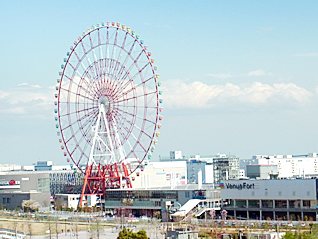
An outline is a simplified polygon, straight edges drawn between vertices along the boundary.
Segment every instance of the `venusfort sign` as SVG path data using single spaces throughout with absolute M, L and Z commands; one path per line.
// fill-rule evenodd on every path
M 248 183 L 245 182 L 241 183 L 221 183 L 220 186 L 221 189 L 235 189 L 239 190 L 246 189 L 255 189 L 255 183 Z

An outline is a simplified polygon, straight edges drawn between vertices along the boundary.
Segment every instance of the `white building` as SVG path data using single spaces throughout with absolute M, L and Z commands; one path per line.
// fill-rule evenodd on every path
M 1 164 L 0 166 L 0 170 L 1 172 L 8 171 L 14 171 L 21 170 L 21 165 L 13 164 Z
M 76 209 L 78 207 L 79 201 L 81 195 L 79 194 L 56 194 L 55 197 L 56 206 L 58 207 L 57 210 L 58 210 L 61 208 L 72 208 Z
M 256 165 L 254 164 L 263 165 L 277 165 L 278 171 L 278 177 L 281 178 L 304 177 L 318 177 L 318 168 L 317 161 L 318 163 L 318 158 L 316 153 L 310 153 L 307 155 L 276 155 L 272 156 L 264 155 L 257 155 L 250 159 L 245 159 L 240 161 L 240 168 L 246 172 L 246 165 Z

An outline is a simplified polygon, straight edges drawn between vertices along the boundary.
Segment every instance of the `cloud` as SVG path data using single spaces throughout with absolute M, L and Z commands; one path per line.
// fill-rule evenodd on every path
M 20 83 L 17 87 L 4 91 L 0 91 L 0 114 L 11 115 L 17 115 L 27 117 L 39 117 L 43 118 L 52 117 L 53 107 L 54 87 L 43 88 L 38 85 L 30 85 L 27 83 Z
M 30 84 L 26 83 L 22 83 L 18 84 L 18 86 L 28 86 Z
M 258 76 L 271 75 L 271 73 L 267 73 L 265 70 L 259 69 L 258 70 L 252 71 L 248 73 L 247 72 L 247 76 Z
M 27 83 L 21 83 L 17 85 L 20 87 L 24 87 L 24 86 L 28 87 L 37 88 L 41 88 L 41 86 L 37 85 L 30 85 Z
M 251 71 L 246 74 L 244 74 L 232 75 L 230 72 L 226 73 L 221 73 L 214 74 L 212 73 L 206 75 L 209 76 L 222 79 L 231 78 L 238 76 L 260 76 L 271 75 L 273 74 L 265 71 L 266 70 L 260 69 L 256 69 L 258 70 Z
M 313 93 L 292 83 L 276 83 L 271 85 L 258 82 L 255 82 L 245 86 L 236 85 L 231 83 L 227 83 L 223 85 L 210 85 L 197 81 L 188 84 L 184 83 L 180 80 L 168 80 L 163 86 L 165 96 L 164 99 L 166 107 L 174 109 L 191 108 L 216 108 L 223 107 L 227 108 L 246 109 L 258 107 L 275 107 L 279 105 L 287 105 L 292 106 L 305 104 L 309 101 L 313 94 Z
M 220 73 L 216 74 L 209 74 L 206 76 L 211 76 L 217 78 L 225 79 L 226 78 L 231 78 L 232 77 L 231 73 Z

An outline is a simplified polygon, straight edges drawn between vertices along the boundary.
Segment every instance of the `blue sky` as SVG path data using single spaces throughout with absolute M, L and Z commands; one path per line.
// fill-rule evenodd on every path
M 0 105 L 1 122 L 0 127 L 0 163 L 30 164 L 40 160 L 52 160 L 57 164 L 66 163 L 56 136 L 54 117 L 54 87 L 62 61 L 73 42 L 85 30 L 95 24 L 108 21 L 121 22 L 135 30 L 145 41 L 156 60 L 163 85 L 164 111 L 164 119 L 159 141 L 154 157 L 169 155 L 169 150 L 181 150 L 185 154 L 202 154 L 231 153 L 247 159 L 256 154 L 304 154 L 318 151 L 316 145 L 317 124 L 318 48 L 317 13 L 318 1 L 235 1 L 95 1 L 91 3 L 84 1 L 2 1 L 0 11 L 1 32 L 0 43 L 1 58 Z

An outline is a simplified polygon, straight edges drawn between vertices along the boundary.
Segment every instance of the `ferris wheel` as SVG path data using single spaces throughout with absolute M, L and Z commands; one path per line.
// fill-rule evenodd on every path
M 145 160 L 150 160 L 159 136 L 160 123 L 162 119 L 161 94 L 159 78 L 152 54 L 139 35 L 123 24 L 112 22 L 108 22 L 95 25 L 81 34 L 71 47 L 61 67 L 60 77 L 57 81 L 55 109 L 59 140 L 64 155 L 68 162 L 72 162 L 85 177 L 80 206 L 85 195 L 103 195 L 106 188 L 113 188 L 132 187 L 131 176 L 137 168 L 143 165 Z

